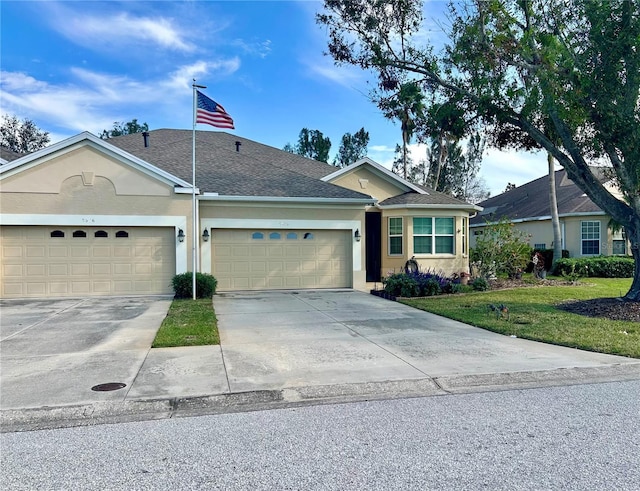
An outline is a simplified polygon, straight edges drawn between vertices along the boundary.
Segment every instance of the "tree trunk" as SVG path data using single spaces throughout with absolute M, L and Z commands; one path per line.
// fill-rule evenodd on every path
M 553 259 L 551 267 L 551 270 L 553 270 L 557 261 L 562 258 L 562 241 L 560 224 L 558 212 L 556 190 L 555 172 L 554 163 L 554 158 L 549 152 L 547 156 L 549 172 L 550 196 L 550 204 L 553 232 Z
M 626 231 L 631 245 L 631 251 L 635 261 L 633 282 L 630 289 L 624 297 L 624 300 L 640 302 L 640 228 L 635 223 L 631 226 L 626 227 Z

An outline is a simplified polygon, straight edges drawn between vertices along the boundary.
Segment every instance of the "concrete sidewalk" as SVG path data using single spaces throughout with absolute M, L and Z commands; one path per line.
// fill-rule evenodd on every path
M 150 303 L 147 313 L 128 321 L 122 332 L 131 334 L 133 326 L 146 333 L 146 346 L 123 346 L 123 339 L 112 335 L 71 364 L 60 352 L 34 372 L 57 380 L 58 386 L 69 386 L 69 391 L 48 391 L 28 386 L 35 378 L 10 379 L 20 356 L 12 353 L 9 374 L 5 371 L 7 346 L 3 335 L 2 406 L 0 422 L 8 428 L 31 428 L 71 421 L 78 424 L 135 418 L 156 418 L 327 401 L 339 401 L 429 395 L 634 379 L 640 378 L 640 360 L 581 351 L 499 335 L 357 291 L 324 291 L 230 293 L 215 295 L 214 302 L 221 339 L 221 346 L 150 349 L 150 342 L 168 306 L 167 300 Z M 89 389 L 94 381 L 127 383 L 125 388 L 111 392 L 94 392 Z M 36 357 L 23 361 L 33 365 Z

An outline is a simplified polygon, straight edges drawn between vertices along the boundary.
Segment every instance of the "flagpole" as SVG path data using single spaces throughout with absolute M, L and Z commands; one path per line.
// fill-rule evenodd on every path
M 193 120 L 192 143 L 192 299 L 196 300 L 196 280 L 197 258 L 197 249 L 196 247 L 198 242 L 197 225 L 196 189 L 196 123 L 197 101 L 197 88 L 207 88 L 196 84 L 196 79 L 193 79 Z

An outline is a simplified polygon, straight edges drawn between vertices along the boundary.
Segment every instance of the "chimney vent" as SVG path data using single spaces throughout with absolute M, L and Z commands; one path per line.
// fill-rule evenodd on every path
M 236 148 L 236 152 L 239 152 L 240 151 L 240 147 L 242 143 L 240 141 L 236 141 L 235 144 Z
M 144 139 L 144 148 L 149 147 L 149 132 L 145 132 L 147 131 L 143 132 L 142 131 L 142 135 Z

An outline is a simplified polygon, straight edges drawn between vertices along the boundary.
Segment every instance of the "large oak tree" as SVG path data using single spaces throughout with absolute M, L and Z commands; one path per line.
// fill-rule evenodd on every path
M 423 6 L 420 0 L 324 0 L 325 10 L 317 20 L 328 27 L 330 53 L 337 63 L 353 64 L 374 72 L 383 86 L 391 80 L 410 77 L 436 100 L 453 103 L 464 110 L 466 120 L 497 129 L 496 135 L 512 134 L 516 138 L 527 138 L 554 157 L 565 169 L 572 180 L 602 209 L 625 228 L 635 262 L 634 279 L 625 299 L 640 302 L 640 5 L 638 0 L 475 0 L 451 4 L 448 19 L 447 39 L 442 50 L 433 45 L 423 29 Z M 606 164 L 621 196 L 611 193 L 591 169 L 591 164 Z

